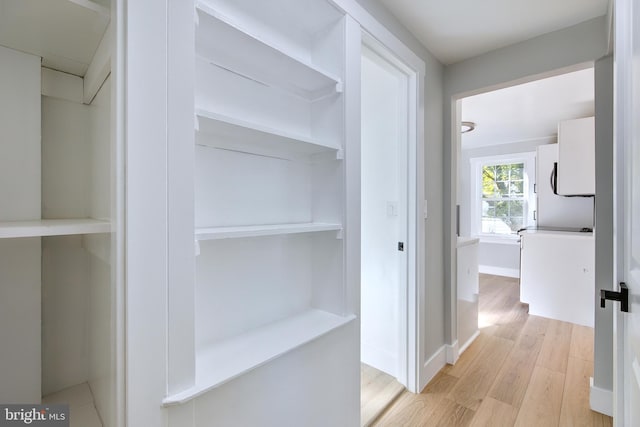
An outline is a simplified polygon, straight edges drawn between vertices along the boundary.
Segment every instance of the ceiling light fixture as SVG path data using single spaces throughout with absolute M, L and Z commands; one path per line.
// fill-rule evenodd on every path
M 461 133 L 467 133 L 473 131 L 476 127 L 476 123 L 469 121 L 462 121 L 461 124 Z

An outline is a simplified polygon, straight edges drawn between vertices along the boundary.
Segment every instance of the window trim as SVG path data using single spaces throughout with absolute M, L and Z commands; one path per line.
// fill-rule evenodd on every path
M 471 213 L 470 217 L 471 222 L 470 227 L 471 235 L 478 237 L 483 241 L 496 243 L 501 241 L 518 239 L 518 235 L 514 233 L 509 235 L 490 233 L 482 233 L 481 223 L 482 211 L 482 188 L 481 171 L 483 166 L 490 165 L 524 163 L 524 188 L 525 196 L 524 201 L 525 211 L 525 215 L 523 227 L 535 225 L 534 214 L 536 207 L 536 198 L 533 190 L 535 179 L 535 164 L 536 154 L 534 150 L 531 152 L 527 152 L 488 156 L 470 158 L 471 192 Z

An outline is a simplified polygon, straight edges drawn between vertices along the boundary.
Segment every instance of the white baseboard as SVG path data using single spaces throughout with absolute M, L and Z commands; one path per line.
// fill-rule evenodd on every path
M 519 278 L 520 273 L 519 269 L 514 269 L 498 267 L 485 265 L 479 265 L 479 273 L 488 274 L 507 277 Z
M 459 347 L 457 339 L 453 344 L 449 345 L 445 345 L 446 357 L 446 362 L 449 364 L 455 364 L 459 356 L 460 352 Z
M 442 346 L 424 365 L 421 373 L 419 386 L 419 390 L 422 391 L 424 388 L 446 364 L 446 346 Z
M 479 335 L 481 331 L 477 330 L 462 346 L 459 345 L 459 341 L 457 339 L 453 344 L 445 345 L 446 363 L 450 364 L 452 365 L 456 363 L 460 356 L 468 347 Z
M 469 347 L 480 334 L 480 330 L 477 330 L 459 349 L 458 352 L 458 357 Z
M 613 391 L 600 388 L 594 385 L 594 380 L 592 376 L 590 379 L 590 406 L 592 410 L 613 417 Z

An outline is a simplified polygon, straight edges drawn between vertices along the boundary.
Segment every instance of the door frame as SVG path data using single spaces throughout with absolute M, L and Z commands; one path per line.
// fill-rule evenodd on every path
M 423 389 L 429 379 L 427 371 L 425 343 L 426 318 L 425 307 L 426 286 L 425 281 L 425 221 L 426 217 L 424 138 L 424 80 L 426 69 L 425 62 L 367 11 L 355 0 L 329 0 L 338 8 L 352 17 L 360 24 L 362 42 L 371 43 L 383 48 L 393 59 L 404 65 L 409 77 L 409 104 L 407 109 L 409 120 L 408 157 L 416 160 L 409 163 L 408 178 L 408 229 L 406 246 L 408 267 L 407 276 L 406 315 L 406 344 L 405 348 L 406 358 L 406 381 L 401 381 L 409 391 L 416 393 Z M 367 46 L 378 53 L 375 47 Z
M 633 35 L 632 10 L 632 0 L 615 0 L 614 10 L 615 22 L 613 41 L 614 45 L 614 136 L 613 140 L 614 154 L 614 283 L 625 281 L 625 257 L 627 249 L 624 238 L 626 234 L 628 224 L 624 212 L 624 207 L 628 189 L 626 188 L 627 172 L 625 157 L 628 147 L 626 147 L 628 139 L 632 135 L 631 128 L 633 122 L 632 111 L 632 66 L 633 56 L 631 39 Z M 615 306 L 613 325 L 613 411 L 614 425 L 624 426 L 629 424 L 629 406 L 625 398 L 626 383 L 634 372 L 626 372 L 625 360 L 627 317 Z
M 400 268 L 398 280 L 399 287 L 398 328 L 398 336 L 399 340 L 397 352 L 398 362 L 396 377 L 401 384 L 410 389 L 411 377 L 415 376 L 410 367 L 416 365 L 415 357 L 416 351 L 415 340 L 417 324 L 412 319 L 418 318 L 415 309 L 417 282 L 417 225 L 416 216 L 417 194 L 416 188 L 417 176 L 417 163 L 409 161 L 416 156 L 416 108 L 412 108 L 416 103 L 415 81 L 416 73 L 370 34 L 366 31 L 362 31 L 361 39 L 363 48 L 366 48 L 401 72 L 406 79 L 407 89 L 407 121 L 404 129 L 406 133 L 403 147 L 399 147 L 399 153 L 406 158 L 399 160 L 399 171 L 406 171 L 399 186 L 405 185 L 405 189 L 400 189 L 401 195 L 399 201 L 404 205 L 399 208 L 402 222 L 400 226 L 405 229 L 400 232 L 398 238 L 405 243 L 405 255 L 400 262 Z

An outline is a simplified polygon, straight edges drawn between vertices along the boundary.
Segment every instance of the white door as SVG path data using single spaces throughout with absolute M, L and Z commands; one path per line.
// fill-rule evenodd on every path
M 615 97 L 615 180 L 615 203 L 616 209 L 615 242 L 616 282 L 626 282 L 629 289 L 629 313 L 624 313 L 620 310 L 619 303 L 615 303 L 614 328 L 615 345 L 614 362 L 614 424 L 618 426 L 640 426 L 640 117 L 640 4 L 634 0 L 616 0 L 615 7 Z
M 361 151 L 362 155 L 361 230 L 361 361 L 394 377 L 406 386 L 407 366 L 406 355 L 407 247 L 407 132 L 408 76 L 373 50 L 363 45 L 362 58 L 362 134 Z

